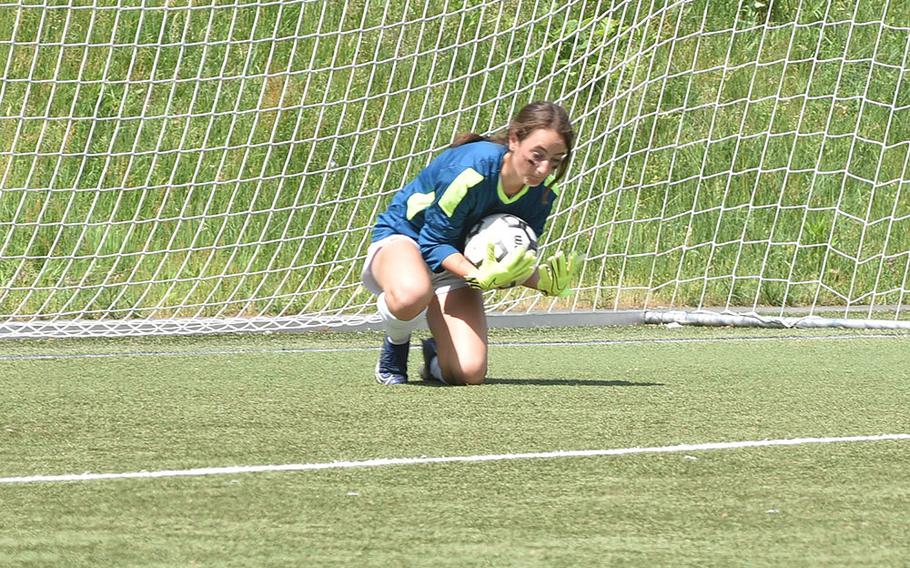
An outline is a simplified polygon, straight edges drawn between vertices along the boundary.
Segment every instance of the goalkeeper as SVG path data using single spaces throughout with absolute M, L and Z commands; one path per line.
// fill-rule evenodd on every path
M 476 267 L 462 255 L 467 231 L 482 218 L 493 213 L 509 213 L 526 220 L 538 236 L 542 231 L 555 199 L 555 183 L 565 174 L 572 152 L 575 136 L 567 111 L 560 106 L 546 101 L 526 105 L 513 119 L 505 132 L 490 138 L 471 133 L 461 135 L 410 182 L 395 194 L 387 210 L 379 215 L 361 275 L 365 286 L 378 296 L 377 306 L 386 334 L 375 375 L 378 382 L 388 385 L 408 382 L 407 365 L 411 333 L 425 314 L 433 339 L 423 341 L 424 365 L 420 373 L 424 379 L 459 385 L 483 383 L 487 369 L 487 327 L 482 293 L 518 280 L 549 295 L 561 296 L 569 292 L 580 263 L 577 255 L 560 252 L 539 263 L 533 252 L 517 249 L 498 262 L 492 259 Z

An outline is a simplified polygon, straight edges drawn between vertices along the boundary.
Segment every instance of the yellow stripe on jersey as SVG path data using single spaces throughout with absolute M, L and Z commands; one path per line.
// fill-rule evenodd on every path
M 407 207 L 406 218 L 411 221 L 415 216 L 432 204 L 435 198 L 435 192 L 431 192 L 426 194 L 416 192 L 409 197 L 407 201 Z
M 448 217 L 452 217 L 456 208 L 461 202 L 467 193 L 469 189 L 477 185 L 485 178 L 472 168 L 467 168 L 456 177 L 447 188 L 439 201 L 439 205 Z
M 525 185 L 514 195 L 510 197 L 506 195 L 502 185 L 502 182 L 500 178 L 497 188 L 497 191 L 500 201 L 505 204 L 509 204 L 515 202 L 527 193 L 529 189 L 529 186 Z

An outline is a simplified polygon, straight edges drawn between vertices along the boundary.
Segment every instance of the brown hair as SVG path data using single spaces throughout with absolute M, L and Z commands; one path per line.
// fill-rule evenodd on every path
M 531 103 L 522 108 L 513 118 L 507 130 L 490 136 L 484 136 L 474 133 L 460 133 L 451 144 L 450 148 L 478 141 L 488 141 L 508 146 L 510 136 L 514 136 L 519 142 L 523 140 L 533 132 L 539 129 L 550 129 L 558 133 L 562 138 L 567 148 L 566 156 L 557 169 L 554 180 L 551 185 L 563 177 L 569 165 L 572 155 L 575 138 L 575 134 L 567 111 L 561 106 L 554 103 L 541 101 Z

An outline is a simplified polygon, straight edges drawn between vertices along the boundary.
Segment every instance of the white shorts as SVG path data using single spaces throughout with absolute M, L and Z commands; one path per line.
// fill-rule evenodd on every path
M 372 261 L 380 249 L 387 244 L 400 240 L 405 240 L 411 243 L 419 250 L 419 244 L 407 235 L 396 234 L 384 238 L 371 244 L 368 249 L 361 276 L 364 286 L 374 294 L 379 295 L 382 289 L 372 273 Z M 431 273 L 431 282 L 436 295 L 442 295 L 456 289 L 466 287 L 467 283 L 464 279 L 446 270 L 438 273 Z

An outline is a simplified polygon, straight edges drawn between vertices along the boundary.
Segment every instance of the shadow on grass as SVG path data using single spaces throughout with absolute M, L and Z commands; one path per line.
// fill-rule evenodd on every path
M 522 385 L 545 386 L 588 386 L 611 387 L 644 387 L 663 386 L 663 383 L 645 382 L 639 382 L 620 380 L 596 380 L 574 379 L 558 379 L 536 378 L 517 379 L 509 378 L 487 378 L 485 382 L 492 385 Z
M 485 385 L 510 385 L 533 386 L 579 386 L 583 387 L 587 386 L 608 387 L 646 387 L 663 386 L 663 383 L 647 382 L 638 382 L 619 380 L 596 380 L 574 379 L 556 379 L 534 378 L 519 379 L 507 378 L 486 378 Z M 414 385 L 436 387 L 447 386 L 433 381 L 422 381 L 409 383 Z

